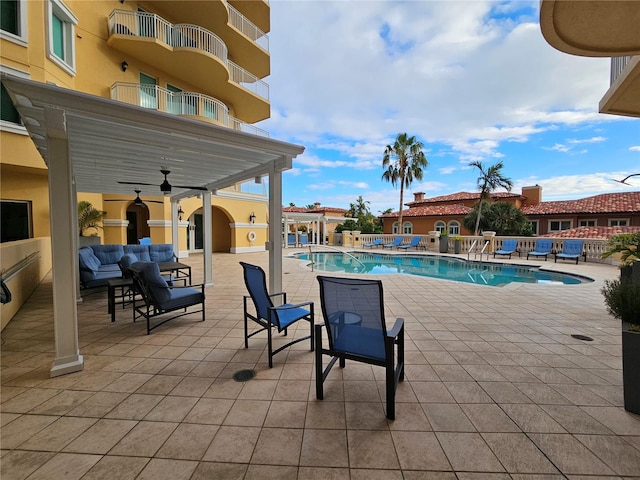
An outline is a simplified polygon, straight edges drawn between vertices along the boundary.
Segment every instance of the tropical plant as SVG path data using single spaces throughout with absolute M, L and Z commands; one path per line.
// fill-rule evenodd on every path
M 399 133 L 393 145 L 387 145 L 384 152 L 382 166 L 386 169 L 381 177 L 394 186 L 399 185 L 400 189 L 399 212 L 398 225 L 402 225 L 404 197 L 404 188 L 409 188 L 414 180 L 422 180 L 423 176 L 423 169 L 428 166 L 427 158 L 422 150 L 423 146 L 422 142 L 418 141 L 415 136 L 408 136 L 407 133 Z
M 635 282 L 631 279 L 618 279 L 614 280 L 606 280 L 601 292 L 604 296 L 605 304 L 609 313 L 619 319 L 630 324 L 630 329 L 636 331 L 640 331 L 640 283 Z
M 479 169 L 480 174 L 477 180 L 477 182 L 480 192 L 480 197 L 475 229 L 473 234 L 478 235 L 482 210 L 482 201 L 484 200 L 488 201 L 490 198 L 490 194 L 499 187 L 503 187 L 509 192 L 513 186 L 513 182 L 502 175 L 501 171 L 504 166 L 502 161 L 497 162 L 496 164 L 485 169 L 481 161 L 473 161 L 468 165 Z
M 106 211 L 96 210 L 90 202 L 84 201 L 80 201 L 78 204 L 78 228 L 79 236 L 83 236 L 85 230 L 93 229 L 97 230 L 102 228 L 101 221 L 106 215 Z
M 482 210 L 486 212 L 491 206 L 491 202 L 485 200 L 476 203 L 471 211 L 464 217 L 462 222 L 464 226 L 467 230 L 474 231 L 474 229 L 478 228 L 478 230 L 492 230 L 486 216 L 481 218 L 479 224 L 478 224 L 477 219 L 479 218 L 478 211 Z M 476 227 L 477 223 L 479 227 Z
M 351 203 L 346 215 L 357 220 L 346 220 L 344 224 L 337 226 L 336 230 L 338 233 L 344 230 L 357 230 L 365 234 L 382 232 L 382 226 L 381 221 L 372 214 L 368 206 L 370 202 L 364 200 L 362 196 L 358 196 L 355 203 Z
M 497 235 L 524 235 L 530 231 L 530 224 L 525 214 L 513 204 L 508 202 L 500 201 L 492 204 L 486 212 L 487 219 L 490 226 L 489 230 L 495 231 Z
M 607 258 L 614 254 L 620 253 L 621 267 L 628 266 L 637 261 L 640 261 L 640 232 L 636 232 L 634 233 L 626 233 L 613 235 L 608 241 L 608 250 L 602 254 L 602 258 Z

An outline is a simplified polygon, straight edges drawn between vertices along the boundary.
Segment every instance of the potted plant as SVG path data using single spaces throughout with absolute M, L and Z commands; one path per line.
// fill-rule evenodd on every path
M 622 278 L 606 282 L 601 290 L 609 313 L 622 321 L 622 353 L 623 375 L 624 405 L 625 410 L 633 413 L 640 414 L 640 282 L 636 282 L 631 278 Z
M 448 245 L 449 239 L 448 234 L 445 230 L 440 233 L 439 242 L 439 252 L 442 253 L 447 253 L 448 251 Z
M 461 245 L 462 237 L 460 236 L 455 236 L 454 238 L 453 236 L 454 244 L 454 253 L 457 254 L 461 253 Z
M 619 255 L 621 274 L 621 278 L 627 278 L 632 276 L 636 282 L 640 282 L 640 232 L 626 233 L 614 235 L 608 239 L 608 250 L 602 254 L 602 258 L 607 258 L 615 254 Z
M 84 201 L 80 201 L 78 204 L 78 230 L 79 236 L 83 238 L 80 239 L 80 247 L 84 244 L 100 243 L 97 235 L 97 230 L 103 227 L 99 224 L 106 215 L 106 211 L 97 210 L 90 202 Z M 96 230 L 96 232 L 88 237 L 93 237 L 99 241 L 96 242 L 88 241 L 84 241 L 85 234 L 85 230 L 90 230 L 92 229 Z

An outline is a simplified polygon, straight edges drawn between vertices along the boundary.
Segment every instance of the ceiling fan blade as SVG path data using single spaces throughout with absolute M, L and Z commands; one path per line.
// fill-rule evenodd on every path
M 133 202 L 136 200 L 134 199 L 106 199 L 103 201 L 108 202 Z M 164 202 L 163 201 L 149 200 L 142 200 L 142 203 L 153 203 L 164 204 Z
M 196 190 L 207 191 L 208 189 L 208 188 L 201 186 L 187 186 L 173 185 L 174 188 L 191 189 Z
M 121 184 L 138 185 L 155 186 L 159 186 L 159 184 L 154 184 L 141 182 L 123 181 L 118 181 L 117 183 Z

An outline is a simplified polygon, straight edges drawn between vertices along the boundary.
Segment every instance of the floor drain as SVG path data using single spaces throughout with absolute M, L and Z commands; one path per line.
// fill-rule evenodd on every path
M 242 370 L 237 372 L 233 375 L 233 379 L 238 382 L 245 382 L 250 380 L 255 377 L 256 372 L 253 370 L 248 369 L 246 370 Z
M 579 340 L 586 341 L 593 341 L 593 338 L 590 337 L 585 335 L 577 334 L 572 334 L 571 337 Z

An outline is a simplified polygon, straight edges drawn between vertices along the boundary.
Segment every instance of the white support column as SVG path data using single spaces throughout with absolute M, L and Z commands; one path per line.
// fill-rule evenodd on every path
M 269 170 L 269 240 L 267 246 L 269 253 L 269 292 L 282 292 L 282 258 L 283 250 L 281 241 L 282 217 L 282 173 L 275 170 L 275 164 L 271 162 Z M 285 227 L 285 246 L 288 242 L 288 223 Z
M 175 255 L 179 257 L 179 243 L 178 236 L 179 230 L 178 207 L 178 202 L 172 199 L 171 202 L 171 222 L 172 242 L 173 250 Z
M 79 259 L 78 255 L 74 255 L 75 263 L 75 271 L 79 273 L 76 276 L 76 302 L 79 303 L 83 302 L 80 285 L 79 264 Z M 74 199 L 74 203 L 77 205 L 78 202 L 77 197 L 77 191 L 75 183 L 75 180 L 72 176 L 72 195 Z M 76 207 L 73 212 L 73 218 L 72 220 L 77 227 L 78 224 L 78 212 Z M 78 233 L 75 237 L 77 242 L 79 242 L 78 238 L 79 236 L 79 230 Z M 75 247 L 76 251 L 79 247 L 78 243 Z
M 49 195 L 53 275 L 53 300 L 55 351 L 55 357 L 50 372 L 51 377 L 83 370 L 83 358 L 79 351 L 76 293 L 77 277 L 76 269 L 78 260 L 77 247 L 78 228 L 74 213 L 78 211 L 72 183 L 73 174 L 66 129 L 64 111 L 56 109 L 47 109 L 44 114 L 47 121 Z
M 204 283 L 207 287 L 213 285 L 212 253 L 212 214 L 211 193 L 207 191 L 202 194 L 202 200 L 203 204 L 202 208 L 203 212 L 203 239 Z

